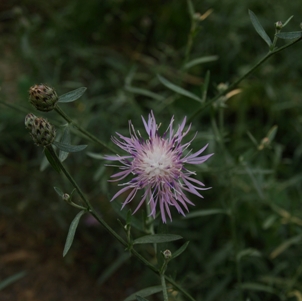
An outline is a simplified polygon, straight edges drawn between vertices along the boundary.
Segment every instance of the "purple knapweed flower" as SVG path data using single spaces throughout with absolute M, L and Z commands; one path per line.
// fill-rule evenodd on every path
M 111 176 L 111 178 L 118 178 L 111 181 L 119 181 L 130 175 L 134 176 L 131 180 L 121 185 L 125 186 L 114 195 L 111 201 L 115 199 L 128 190 L 129 194 L 123 203 L 122 210 L 126 204 L 131 202 L 139 190 L 144 190 L 142 197 L 134 213 L 141 207 L 144 202 L 148 202 L 150 209 L 150 215 L 155 218 L 157 205 L 159 207 L 163 223 L 166 223 L 166 213 L 172 221 L 170 206 L 175 207 L 179 213 L 185 216 L 184 209 L 189 212 L 187 204 L 194 205 L 183 192 L 187 191 L 199 197 L 204 197 L 197 191 L 209 189 L 210 188 L 203 188 L 204 184 L 191 176 L 196 174 L 186 168 L 186 164 L 198 165 L 203 163 L 214 154 L 200 156 L 207 147 L 207 145 L 195 153 L 191 153 L 191 151 L 186 151 L 194 138 L 189 142 L 182 144 L 182 140 L 189 132 L 191 125 L 185 130 L 186 116 L 174 134 L 173 128 L 174 118 L 173 116 L 168 127 L 164 134 L 160 135 L 158 131 L 159 127 L 156 123 L 152 110 L 147 121 L 142 117 L 143 124 L 149 137 L 146 140 L 141 137 L 140 133 L 135 131 L 133 124 L 129 120 L 130 137 L 126 137 L 118 133 L 118 138 L 114 137 L 111 139 L 116 145 L 128 153 L 128 155 L 122 156 L 105 156 L 105 160 L 118 161 L 123 165 L 119 167 L 121 171 Z

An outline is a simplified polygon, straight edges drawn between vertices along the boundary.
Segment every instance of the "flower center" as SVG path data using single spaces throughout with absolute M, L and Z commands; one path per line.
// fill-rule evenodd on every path
M 180 171 L 183 165 L 179 162 L 177 154 L 175 151 L 171 150 L 171 145 L 166 141 L 159 138 L 158 140 L 154 140 L 152 145 L 147 141 L 146 143 L 138 153 L 136 157 L 133 162 L 133 171 L 139 174 L 141 179 L 145 183 L 154 183 L 159 181 L 162 182 L 162 181 L 171 183 L 179 177 Z

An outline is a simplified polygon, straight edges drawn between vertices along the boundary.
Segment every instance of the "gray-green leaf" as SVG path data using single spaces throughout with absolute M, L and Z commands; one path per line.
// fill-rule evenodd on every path
M 60 197 L 63 197 L 64 193 L 63 192 L 60 188 L 56 187 L 54 187 L 54 189 Z
M 58 102 L 63 103 L 73 102 L 74 101 L 80 98 L 84 93 L 87 89 L 86 87 L 82 87 L 77 89 L 64 94 L 60 96 L 59 97 Z
M 182 239 L 182 237 L 178 235 L 170 234 L 155 234 L 153 235 L 147 235 L 134 240 L 133 244 L 138 244 L 157 243 L 162 243 L 169 242 L 177 240 Z
M 65 256 L 69 250 L 73 242 L 75 233 L 79 222 L 82 215 L 85 214 L 86 211 L 84 209 L 77 214 L 71 223 L 69 229 L 67 237 L 64 248 L 63 253 L 63 257 L 65 257 Z
M 289 17 L 282 26 L 283 29 L 290 21 L 293 17 L 293 15 Z
M 261 255 L 261 253 L 257 250 L 252 248 L 248 248 L 246 249 L 245 249 L 241 251 L 237 254 L 236 259 L 239 262 L 240 261 L 242 257 L 249 256 L 253 256 L 260 257 Z
M 296 31 L 292 32 L 281 32 L 275 35 L 279 38 L 284 39 L 294 39 L 301 38 L 302 36 L 302 31 Z
M 193 212 L 188 214 L 184 217 L 185 219 L 189 218 L 193 218 L 198 217 L 211 215 L 218 214 L 229 214 L 229 212 L 227 210 L 223 209 L 207 209 L 205 210 L 201 210 Z
M 148 301 L 148 300 L 140 296 L 136 296 L 136 300 L 139 301 Z
M 247 12 L 249 12 L 250 18 L 253 25 L 256 31 L 268 45 L 269 46 L 273 45 L 272 44 L 272 42 L 270 38 L 265 31 L 258 19 L 256 15 L 250 10 Z
M 155 286 L 146 288 L 136 292 L 127 297 L 124 301 L 130 301 L 137 300 L 137 297 L 146 297 L 151 295 L 162 291 L 162 286 L 158 285 L 160 286 Z
M 52 143 L 59 149 L 65 152 L 78 152 L 83 150 L 88 146 L 86 145 L 72 145 L 56 141 Z
M 169 81 L 163 77 L 159 75 L 158 74 L 158 78 L 161 83 L 171 90 L 177 93 L 178 94 L 182 95 L 199 102 L 202 102 L 201 98 L 200 98 L 196 95 L 174 84 Z
M 13 275 L 8 277 L 9 278 L 3 279 L 0 283 L 0 291 L 11 284 L 12 284 L 26 275 L 27 273 L 26 271 L 22 271 L 20 272 L 19 272 Z
M 188 69 L 196 65 L 205 63 L 215 61 L 218 59 L 218 56 L 214 55 L 212 56 L 207 56 L 194 59 L 186 64 L 185 63 L 184 69 Z
M 125 85 L 125 90 L 132 93 L 146 96 L 154 99 L 159 101 L 163 101 L 164 99 L 164 97 L 160 95 L 145 89 L 134 87 L 127 85 L 126 87 Z
M 273 287 L 257 283 L 251 282 L 245 282 L 247 283 L 243 283 L 240 285 L 241 289 L 247 290 L 262 291 L 274 294 L 274 293 L 278 293 L 277 292 Z
M 70 145 L 71 138 L 70 135 L 70 131 L 68 126 L 67 125 L 64 129 L 62 136 L 60 140 L 60 143 L 62 143 Z M 61 162 L 65 162 L 64 161 L 68 156 L 68 152 L 61 150 L 59 152 L 59 158 Z
M 186 249 L 189 243 L 189 241 L 188 241 L 183 245 L 179 248 L 179 249 L 172 253 L 172 257 L 173 259 L 177 257 L 183 253 Z
M 56 171 L 60 173 L 61 172 L 61 168 L 59 164 L 56 162 L 47 148 L 45 148 L 44 151 L 44 153 L 47 159 L 50 164 Z

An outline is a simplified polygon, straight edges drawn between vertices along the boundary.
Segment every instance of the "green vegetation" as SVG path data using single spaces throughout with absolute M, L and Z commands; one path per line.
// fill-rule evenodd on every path
M 191 146 L 195 152 L 209 142 L 207 153 L 216 153 L 206 163 L 195 167 L 196 178 L 212 189 L 203 192 L 204 199 L 189 196 L 195 205 L 184 219 L 172 209 L 173 221 L 163 225 L 158 217 L 153 227 L 156 233 L 181 235 L 183 240 L 157 244 L 158 253 L 170 248 L 172 254 L 181 248 L 185 251 L 165 267 L 165 274 L 187 292 L 196 300 L 252 301 L 302 300 L 302 264 L 300 259 L 302 236 L 301 183 L 302 125 L 300 73 L 302 69 L 299 13 L 301 9 L 299 2 L 227 1 L 140 1 L 136 0 L 48 1 L 24 0 L 20 6 L 3 7 L 0 16 L 1 47 L 4 54 L 1 60 L 0 129 L 1 198 L 0 214 L 9 219 L 19 219 L 34 232 L 36 227 L 60 234 L 50 239 L 59 242 L 63 249 L 70 223 L 77 214 L 79 225 L 73 241 L 68 241 L 68 253 L 61 262 L 76 265 L 75 256 L 88 256 L 86 252 L 80 253 L 84 244 L 94 256 L 87 261 L 87 270 L 101 287 L 113 276 L 121 282 L 127 277 L 133 292 L 124 291 L 115 296 L 118 285 L 112 289 L 112 300 L 118 300 L 150 286 L 157 294 L 160 278 L 136 259 L 136 251 L 156 265 L 157 256 L 153 244 L 135 245 L 131 260 L 122 245 L 81 211 L 71 207 L 57 195 L 72 194 L 75 187 L 48 164 L 41 147 L 35 147 L 24 125 L 24 116 L 30 112 L 48 119 L 57 128 L 57 137 L 71 146 L 55 144 L 65 159 L 64 164 L 95 209 L 94 216 L 102 219 L 126 241 L 130 230 L 133 240 L 148 234 L 140 226 L 146 215 L 143 208 L 130 218 L 129 209 L 135 210 L 139 198 L 120 211 L 122 196 L 112 203 L 108 202 L 120 187 L 107 181 L 117 169 L 105 166 L 104 156 L 115 152 L 123 155 L 109 139 L 117 132 L 129 137 L 128 119 L 143 136 L 141 117 L 153 110 L 157 120 L 165 130 L 173 114 L 178 125 L 186 115 L 193 126 L 188 141 L 197 133 Z M 53 87 L 59 96 L 81 87 L 87 87 L 87 91 L 74 102 L 62 101 L 54 112 L 37 112 L 28 101 L 28 91 L 31 86 L 42 83 Z M 297 32 L 293 39 L 275 39 L 275 22 L 280 21 L 284 24 L 291 15 L 295 15 L 281 32 Z M 191 300 L 187 296 L 168 291 L 170 300 Z M 65 113 L 76 123 L 67 138 L 65 130 L 68 122 Z M 147 300 L 162 300 L 162 295 L 146 296 Z M 81 196 L 74 191 L 73 200 L 77 205 Z M 256 16 L 268 35 L 260 31 Z M 253 71 L 254 66 L 264 58 L 267 59 Z M 77 145 L 82 152 L 66 153 L 76 150 Z

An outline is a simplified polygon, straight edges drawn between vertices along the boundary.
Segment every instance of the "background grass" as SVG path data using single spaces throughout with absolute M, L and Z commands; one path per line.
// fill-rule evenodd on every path
M 57 233 L 49 238 L 51 242 L 60 241 L 62 248 L 69 224 L 76 212 L 58 199 L 52 186 L 71 191 L 69 184 L 48 167 L 42 174 L 39 169 L 43 157 L 42 150 L 33 145 L 23 125 L 24 116 L 29 112 L 37 113 L 27 102 L 29 86 L 38 83 L 46 83 L 54 87 L 60 95 L 83 85 L 89 88 L 81 99 L 62 108 L 83 126 L 102 140 L 110 143 L 110 137 L 116 132 L 128 134 L 128 119 L 142 132 L 141 114 L 146 117 L 151 108 L 164 129 L 173 114 L 179 123 L 185 116 L 189 116 L 199 107 L 200 103 L 170 91 L 158 79 L 158 74 L 196 95 L 201 95 L 206 72 L 210 70 L 209 99 L 217 94 L 220 83 L 231 83 L 248 70 L 268 51 L 267 46 L 254 30 L 247 12 L 249 8 L 256 14 L 269 35 L 273 38 L 275 22 L 296 15 L 284 31 L 299 31 L 301 4 L 297 1 L 193 1 L 193 6 L 204 18 L 198 25 L 189 59 L 215 55 L 217 60 L 182 70 L 191 26 L 191 22 L 186 1 L 63 1 L 50 1 L 22 0 L 1 3 L 0 22 L 2 60 L 0 59 L 1 100 L 19 109 L 13 109 L 2 105 L 0 113 L 1 147 L 1 198 L 0 213 L 8 219 L 17 219 L 33 230 L 38 226 L 48 233 Z M 203 200 L 192 198 L 196 205 L 190 212 L 201 212 L 199 217 L 181 219 L 174 211 L 173 222 L 158 230 L 181 235 L 191 243 L 185 253 L 169 266 L 168 273 L 174 277 L 198 300 L 302 300 L 300 248 L 302 235 L 301 188 L 302 121 L 301 108 L 301 46 L 299 43 L 274 56 L 240 84 L 241 93 L 227 99 L 223 99 L 202 111 L 192 122 L 193 132 L 199 131 L 192 146 L 195 150 L 210 142 L 208 152 L 216 152 L 210 161 L 196 169 L 198 178 L 213 189 L 205 192 Z M 129 284 L 136 291 L 159 281 L 134 260 L 125 261 L 123 249 L 99 227 L 89 227 L 93 221 L 85 219 L 79 228 L 80 238 L 75 240 L 74 246 L 64 261 L 76 265 L 75 256 L 84 257 L 87 269 L 95 282 L 102 286 L 111 278 L 117 262 L 119 281 L 133 277 Z M 106 181 L 115 170 L 104 167 L 104 162 L 93 159 L 82 152 L 68 157 L 67 166 L 96 207 L 110 224 L 122 234 L 123 230 L 117 221 L 117 214 L 108 201 L 118 188 Z M 261 141 L 275 125 L 278 129 L 275 138 L 268 148 L 258 149 Z M 59 126 L 63 121 L 53 113 L 41 114 Z M 89 142 L 88 151 L 103 154 L 108 152 Z M 224 214 L 205 215 L 207 209 L 222 209 Z M 85 143 L 83 138 L 73 135 L 72 143 Z M 143 253 L 150 258 L 152 250 L 142 249 Z M 123 299 L 131 293 L 125 289 L 121 294 Z M 181 245 L 174 244 L 168 246 L 172 251 Z M 134 237 L 143 234 L 134 230 Z M 283 46 L 285 41 L 278 41 L 278 45 Z M 112 288 L 112 301 L 116 299 Z

